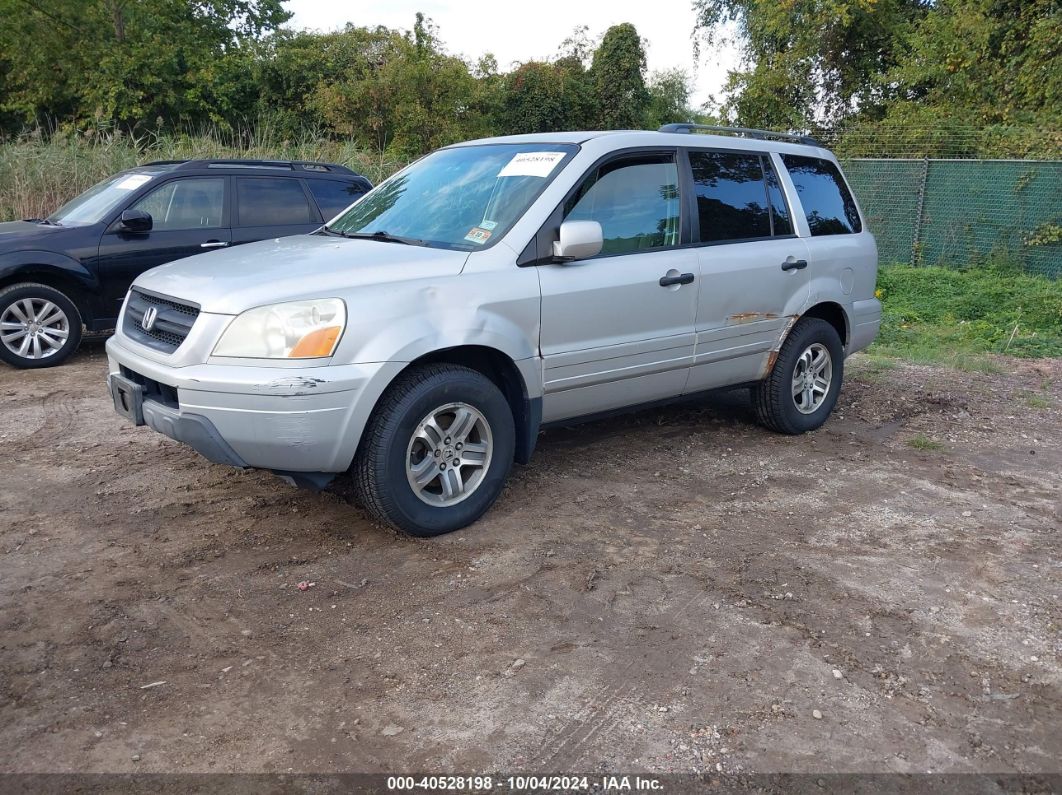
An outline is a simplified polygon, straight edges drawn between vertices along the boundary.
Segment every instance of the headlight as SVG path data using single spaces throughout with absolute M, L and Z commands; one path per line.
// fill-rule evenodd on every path
M 346 315 L 344 301 L 334 298 L 289 302 L 259 307 L 245 311 L 230 323 L 212 352 L 214 356 L 274 359 L 289 358 L 320 358 L 332 355 L 345 327 Z

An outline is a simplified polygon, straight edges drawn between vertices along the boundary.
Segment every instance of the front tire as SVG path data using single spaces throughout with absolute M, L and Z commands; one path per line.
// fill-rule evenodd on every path
M 82 317 L 73 301 L 62 292 L 46 285 L 34 283 L 19 283 L 0 290 L 0 359 L 16 367 L 30 369 L 49 367 L 62 364 L 78 349 L 82 335 Z
M 844 353 L 842 342 L 836 330 L 830 323 L 818 318 L 805 318 L 798 321 L 784 342 L 771 372 L 752 391 L 753 404 L 760 422 L 776 432 L 793 435 L 815 430 L 825 423 L 837 402 L 843 379 Z
M 500 495 L 512 465 L 515 446 L 514 420 L 508 402 L 496 385 L 479 372 L 462 366 L 440 364 L 415 367 L 399 377 L 379 401 L 362 438 L 352 471 L 357 498 L 373 517 L 416 537 L 430 537 L 458 530 L 479 519 Z

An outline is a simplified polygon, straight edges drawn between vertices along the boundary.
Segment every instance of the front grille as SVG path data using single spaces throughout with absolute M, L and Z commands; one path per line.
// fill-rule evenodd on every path
M 130 293 L 126 306 L 122 331 L 125 335 L 142 344 L 162 352 L 171 353 L 183 343 L 199 314 L 200 309 L 197 305 L 150 293 L 134 288 Z M 154 323 L 150 329 L 145 329 L 143 323 L 145 313 L 152 307 L 157 313 Z

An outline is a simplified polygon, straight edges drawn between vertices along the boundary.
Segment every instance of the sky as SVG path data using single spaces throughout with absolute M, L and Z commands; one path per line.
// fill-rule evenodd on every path
M 381 26 L 411 30 L 417 10 L 432 18 L 447 52 L 474 61 L 487 52 L 494 54 L 502 71 L 521 61 L 546 59 L 555 55 L 561 42 L 579 25 L 589 25 L 589 34 L 594 41 L 610 26 L 630 21 L 647 42 L 647 63 L 649 73 L 680 67 L 690 74 L 695 108 L 714 95 L 719 96 L 728 70 L 736 67 L 739 58 L 733 45 L 702 53 L 699 60 L 694 57 L 692 35 L 695 19 L 691 0 L 655 0 L 625 3 L 606 0 L 537 0 L 524 4 L 491 4 L 461 0 L 366 0 L 362 2 L 338 2 L 334 0 L 286 0 L 285 7 L 295 15 L 288 26 L 326 31 L 342 28 L 348 21 L 358 26 Z

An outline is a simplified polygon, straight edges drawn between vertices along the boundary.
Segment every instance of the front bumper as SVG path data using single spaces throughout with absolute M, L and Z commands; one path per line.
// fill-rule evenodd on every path
M 386 383 L 392 363 L 303 367 L 250 366 L 221 364 L 201 364 L 171 368 L 136 352 L 115 335 L 106 345 L 111 383 L 118 377 L 143 384 L 142 421 L 154 430 L 191 446 L 211 461 L 242 467 L 252 467 L 290 472 L 342 472 L 349 467 L 376 395 L 375 383 L 381 376 Z

